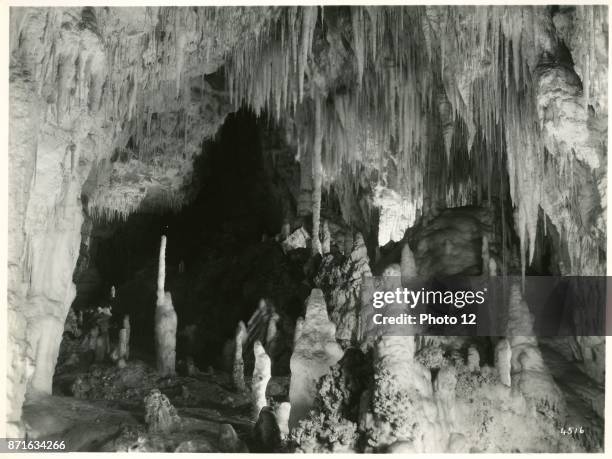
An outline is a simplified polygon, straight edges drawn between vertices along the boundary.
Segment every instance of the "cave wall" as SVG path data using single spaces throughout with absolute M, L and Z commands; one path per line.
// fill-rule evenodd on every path
M 203 75 L 215 72 L 220 65 L 219 50 L 208 48 L 206 63 L 200 58 L 185 58 L 201 51 L 194 46 L 196 25 L 181 8 L 170 19 L 182 24 L 180 37 L 160 37 L 160 23 L 169 17 L 158 8 L 10 8 L 11 28 L 9 158 L 9 231 L 11 242 L 8 256 L 9 352 L 8 410 L 9 436 L 19 437 L 21 405 L 26 394 L 49 393 L 66 314 L 76 294 L 72 279 L 79 252 L 84 212 L 93 217 L 120 218 L 142 206 L 162 209 L 180 205 L 185 184 L 190 182 L 193 158 L 201 152 L 202 140 L 216 132 L 230 108 L 225 94 L 206 82 Z M 218 42 L 221 48 L 232 40 Z M 147 135 L 148 142 L 138 140 Z

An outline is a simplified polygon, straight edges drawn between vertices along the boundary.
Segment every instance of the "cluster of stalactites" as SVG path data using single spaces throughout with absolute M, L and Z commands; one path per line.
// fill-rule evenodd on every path
M 500 163 L 501 155 L 505 153 L 511 199 L 515 209 L 515 227 L 520 239 L 520 258 L 523 272 L 535 253 L 537 227 L 541 207 L 546 212 L 546 194 L 551 192 L 550 186 L 543 189 L 545 180 L 558 182 L 556 188 L 568 204 L 570 216 L 562 219 L 562 228 L 558 228 L 569 252 L 571 265 L 569 272 L 582 272 L 586 258 L 596 257 L 597 245 L 578 229 L 580 218 L 579 209 L 575 206 L 577 189 L 573 186 L 572 155 L 547 155 L 540 134 L 540 122 L 536 105 L 536 84 L 534 72 L 542 57 L 555 52 L 556 39 L 547 29 L 550 25 L 549 13 L 545 7 L 494 6 L 480 7 L 428 7 L 423 29 L 428 37 L 427 44 L 432 61 L 438 60 L 445 92 L 453 109 L 453 115 L 464 121 L 468 131 L 468 153 L 477 154 L 484 159 L 474 176 L 490 176 L 491 163 Z M 601 17 L 601 9 L 591 6 L 577 8 L 577 21 L 584 26 L 589 52 L 580 57 L 584 71 L 582 76 L 585 101 L 591 97 L 589 64 L 594 60 L 593 53 L 596 48 L 592 31 Z M 479 148 L 471 149 L 476 137 L 483 139 Z
M 416 8 L 393 8 L 351 7 L 352 44 L 357 63 L 354 86 L 344 94 L 330 93 L 328 88 L 314 77 L 318 65 L 312 51 L 318 25 L 324 21 L 324 12 L 316 7 L 287 7 L 275 20 L 231 54 L 226 72 L 231 97 L 236 106 L 247 105 L 258 115 L 265 113 L 280 122 L 294 117 L 297 132 L 298 156 L 306 164 L 305 156 L 312 156 L 318 128 L 322 131 L 322 170 L 324 186 L 328 186 L 334 182 L 359 179 L 358 171 L 364 163 L 377 167 L 384 152 L 393 151 L 407 197 L 416 202 L 422 200 L 423 159 L 429 147 L 426 130 L 431 123 L 428 117 L 432 96 L 432 85 L 419 25 L 421 10 Z M 354 182 L 342 187 L 345 191 L 358 188 Z M 314 109 L 318 104 L 321 108 L 317 116 Z

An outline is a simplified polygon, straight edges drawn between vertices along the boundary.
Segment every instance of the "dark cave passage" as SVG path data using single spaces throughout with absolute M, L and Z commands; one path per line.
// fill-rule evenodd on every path
M 292 336 L 295 319 L 302 313 L 303 303 L 309 292 L 300 263 L 307 254 L 286 256 L 274 238 L 286 217 L 286 209 L 295 205 L 280 186 L 269 158 L 262 152 L 264 128 L 251 113 L 241 111 L 234 115 L 230 115 L 215 138 L 202 146 L 205 152 L 197 161 L 193 187 L 197 190 L 194 200 L 177 213 L 155 214 L 134 214 L 124 222 L 115 224 L 111 236 L 99 240 L 93 263 L 100 275 L 98 297 L 88 308 L 108 303 L 110 285 L 116 286 L 116 298 L 112 301 L 114 325 L 118 328 L 124 315 L 129 315 L 134 330 L 132 341 L 145 358 L 152 359 L 154 352 L 153 340 L 156 279 L 160 234 L 168 236 L 166 289 L 172 292 L 174 306 L 178 317 L 177 362 L 191 357 L 199 368 L 227 368 L 223 351 L 224 343 L 232 338 L 238 321 L 248 321 L 262 298 L 268 300 L 282 316 L 280 331 L 287 337 Z M 274 372 L 287 374 L 289 354 L 280 358 Z M 78 296 L 75 303 L 83 303 Z

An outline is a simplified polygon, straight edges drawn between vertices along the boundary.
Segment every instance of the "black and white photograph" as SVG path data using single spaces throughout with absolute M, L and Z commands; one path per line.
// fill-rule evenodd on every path
M 605 453 L 606 336 L 612 334 L 607 286 L 608 42 L 609 9 L 606 3 L 452 5 L 319 3 L 161 6 L 144 2 L 22 5 L 11 0 L 5 9 L 7 82 L 6 263 L 5 359 L 4 438 L 0 438 L 0 452 L 331 453 Z

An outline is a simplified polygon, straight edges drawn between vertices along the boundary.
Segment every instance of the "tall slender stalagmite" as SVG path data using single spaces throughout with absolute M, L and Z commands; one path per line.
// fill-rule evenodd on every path
M 155 325 L 157 368 L 159 373 L 163 376 L 175 375 L 175 360 L 177 317 L 173 306 L 170 292 L 165 292 L 165 265 L 166 243 L 166 236 L 162 236 L 161 240 L 157 286 L 157 299 L 155 317 Z
M 321 155 L 323 134 L 322 133 L 321 104 L 321 97 L 315 97 L 315 120 L 312 165 L 313 178 L 312 207 L 313 228 L 312 237 L 312 254 L 322 253 L 321 243 L 319 234 L 320 224 L 321 200 L 322 176 L 322 164 Z
M 240 321 L 236 330 L 234 350 L 234 358 L 232 368 L 232 383 L 234 388 L 239 391 L 243 391 L 247 388 L 244 379 L 244 374 L 243 349 L 243 345 L 247 338 L 247 329 L 244 322 Z

